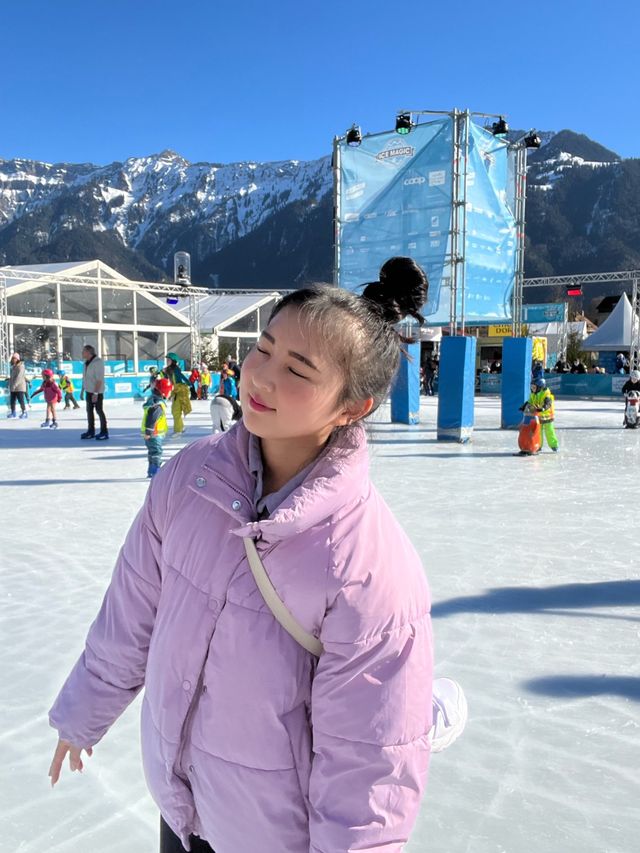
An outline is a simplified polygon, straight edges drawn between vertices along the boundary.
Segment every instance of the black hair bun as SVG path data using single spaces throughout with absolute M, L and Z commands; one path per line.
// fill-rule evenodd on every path
M 428 283 L 426 275 L 422 269 L 412 258 L 399 256 L 391 258 L 385 262 L 380 271 L 380 280 L 366 285 L 362 295 L 378 307 L 387 322 L 395 324 L 407 316 L 414 317 L 421 326 L 425 321 L 420 311 L 427 299 Z

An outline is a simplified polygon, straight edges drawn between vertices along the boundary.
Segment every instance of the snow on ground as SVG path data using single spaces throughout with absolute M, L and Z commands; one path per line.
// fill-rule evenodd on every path
M 435 436 L 436 399 L 422 401 L 422 426 L 390 425 L 386 409 L 372 429 L 373 477 L 422 554 L 432 588 L 438 671 L 463 683 L 471 709 L 467 732 L 448 752 L 433 757 L 428 788 L 408 853 L 627 853 L 638 850 L 640 738 L 640 581 L 637 576 L 640 432 L 622 431 L 619 402 L 561 401 L 556 406 L 561 453 L 515 459 L 516 433 L 499 431 L 499 400 L 477 399 L 474 441 L 466 446 L 438 443 Z M 144 785 L 138 746 L 138 699 L 97 747 L 83 775 L 65 772 L 55 791 L 50 789 L 47 771 L 56 740 L 45 713 L 77 655 L 109 579 L 117 550 L 147 488 L 145 453 L 139 433 L 140 405 L 107 403 L 111 440 L 102 444 L 80 441 L 84 413 L 63 412 L 58 432 L 39 430 L 40 413 L 33 409 L 31 420 L 0 422 L 0 516 L 2 523 L 0 754 L 2 781 L 0 850 L 9 853 L 156 853 L 158 816 Z M 201 402 L 188 421 L 188 441 L 208 431 L 207 404 Z

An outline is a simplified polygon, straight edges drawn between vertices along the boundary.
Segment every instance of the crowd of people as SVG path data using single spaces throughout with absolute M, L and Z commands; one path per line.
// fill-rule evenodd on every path
M 150 367 L 149 381 L 143 391 L 150 394 L 144 401 L 142 433 L 147 445 L 149 459 L 148 476 L 153 477 L 161 465 L 163 441 L 169 431 L 166 413 L 167 404 L 170 400 L 173 421 L 173 435 L 181 435 L 185 430 L 184 418 L 192 412 L 192 400 L 209 400 L 212 389 L 213 376 L 209 367 L 205 362 L 192 367 L 188 377 L 184 372 L 181 359 L 176 352 L 168 352 L 164 368 Z M 28 419 L 32 399 L 41 394 L 46 404 L 45 420 L 39 426 L 43 429 L 58 429 L 58 406 L 64 401 L 64 410 L 80 408 L 73 379 L 62 368 L 55 372 L 48 367 L 41 370 L 39 388 L 32 390 L 33 377 L 27 377 L 25 365 L 19 353 L 13 352 L 10 361 L 8 419 Z M 82 382 L 79 395 L 86 405 L 87 429 L 79 436 L 83 440 L 109 440 L 109 434 L 106 416 L 104 411 L 105 375 L 104 363 L 93 346 L 87 344 L 82 349 L 83 369 Z M 224 432 L 241 417 L 239 394 L 241 367 L 235 360 L 229 360 L 221 365 L 219 382 L 212 397 L 210 410 L 214 432 Z M 96 416 L 100 424 L 96 432 Z
M 161 371 L 154 367 L 150 368 L 150 380 L 146 388 L 150 393 L 143 406 L 142 434 L 146 444 L 148 456 L 147 477 L 152 478 L 156 475 L 162 463 L 163 443 L 169 431 L 166 413 L 167 401 L 171 399 L 171 412 L 173 419 L 173 435 L 182 435 L 185 431 L 184 418 L 192 412 L 192 400 L 208 400 L 213 376 L 206 362 L 192 367 L 188 377 L 183 371 L 181 359 L 175 352 L 169 352 L 166 357 L 166 365 Z M 237 362 L 231 360 L 221 365 L 219 384 L 215 395 L 211 401 L 210 410 L 213 433 L 227 431 L 233 423 L 241 418 L 241 409 L 238 401 L 241 369 Z

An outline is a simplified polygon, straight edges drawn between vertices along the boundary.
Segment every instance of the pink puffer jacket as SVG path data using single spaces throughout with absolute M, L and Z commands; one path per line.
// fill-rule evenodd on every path
M 330 444 L 301 486 L 266 520 L 255 522 L 254 481 L 248 466 L 248 434 L 242 422 L 228 432 L 192 443 L 160 470 L 125 541 L 101 609 L 90 630 L 85 649 L 52 708 L 49 720 L 62 737 L 83 748 L 96 744 L 143 686 L 142 729 L 143 759 L 149 788 L 166 820 L 187 846 L 190 832 L 205 838 L 217 853 L 345 853 L 349 851 L 400 851 L 411 833 L 426 780 L 431 720 L 432 648 L 429 592 L 419 557 L 369 479 L 365 432 L 357 425 L 339 443 Z M 318 663 L 279 626 L 258 592 L 245 557 L 242 536 L 255 537 L 262 560 L 282 600 L 303 627 L 321 638 L 325 650 Z

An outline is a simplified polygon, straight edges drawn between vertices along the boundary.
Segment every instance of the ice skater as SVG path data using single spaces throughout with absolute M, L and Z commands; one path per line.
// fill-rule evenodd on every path
M 94 439 L 98 441 L 109 440 L 109 435 L 107 422 L 103 407 L 105 388 L 104 362 L 97 354 L 95 348 L 87 343 L 82 350 L 82 356 L 84 363 L 81 396 L 85 396 L 87 416 L 87 430 L 80 435 L 81 439 Z M 100 425 L 100 431 L 95 434 L 95 417 L 94 412 L 98 414 Z
M 545 379 L 540 376 L 531 380 L 531 394 L 527 401 L 519 409 L 531 415 L 537 416 L 540 422 L 541 432 L 540 436 L 541 444 L 539 451 L 543 448 L 545 437 L 553 453 L 558 451 L 559 445 L 554 426 L 554 397 L 548 387 Z
M 178 435 L 184 433 L 184 416 L 190 414 L 192 410 L 190 398 L 190 385 L 189 380 L 181 370 L 179 356 L 174 352 L 169 352 L 166 357 L 167 363 L 162 373 L 173 385 L 172 397 L 173 435 Z
M 420 321 L 427 288 L 425 275 L 410 258 L 392 258 L 361 296 L 329 286 L 295 290 L 276 304 L 266 329 L 244 363 L 241 390 L 243 420 L 232 430 L 194 442 L 171 459 L 153 479 L 143 507 L 126 538 L 100 612 L 89 631 L 86 647 L 50 711 L 50 721 L 60 737 L 49 772 L 54 785 L 68 753 L 72 770 L 82 769 L 83 760 L 143 687 L 142 745 L 147 781 L 162 815 L 161 851 L 169 853 L 193 844 L 198 851 L 401 850 L 413 829 L 425 785 L 434 719 L 444 718 L 432 704 L 432 645 L 429 592 L 420 558 L 370 480 L 366 432 L 361 422 L 384 401 L 399 364 L 403 342 L 394 327 L 407 314 Z M 269 574 L 271 588 L 311 645 L 305 648 L 262 598 L 249 562 Z
M 31 395 L 31 399 L 42 392 L 46 403 L 46 420 L 41 424 L 41 428 L 46 428 L 57 429 L 58 425 L 56 417 L 56 406 L 62 399 L 62 394 L 61 390 L 55 381 L 53 371 L 49 369 L 42 369 L 42 385 Z
M 204 400 L 208 400 L 208 395 L 211 384 L 211 374 L 207 365 L 203 363 L 200 369 L 200 376 L 201 398 Z
M 142 434 L 146 444 L 148 456 L 147 478 L 153 478 L 160 468 L 162 463 L 163 441 L 168 430 L 166 414 L 166 400 L 172 392 L 171 382 L 166 377 L 156 377 L 150 381 L 151 393 L 143 405 L 143 416 L 141 428 Z
M 74 409 L 79 409 L 80 407 L 74 396 L 74 385 L 72 379 L 68 376 L 66 374 L 64 370 L 58 370 L 59 381 L 61 390 L 64 395 L 64 409 L 69 409 L 72 404 Z
M 629 378 L 622 387 L 621 391 L 625 399 L 625 411 L 623 419 L 623 424 L 624 428 L 637 428 L 638 413 L 637 394 L 640 394 L 640 371 L 634 368 L 630 373 Z M 635 401 L 629 406 L 630 399 Z M 636 392 L 630 397 L 631 392 Z
M 28 390 L 28 382 L 26 376 L 24 363 L 18 353 L 14 352 L 11 356 L 10 361 L 10 375 L 9 379 L 10 401 L 10 409 L 7 417 L 11 419 L 19 418 L 24 419 L 28 418 L 28 413 L 26 409 L 26 401 L 29 397 Z M 16 402 L 20 405 L 21 413 L 18 417 L 16 413 Z
M 225 432 L 229 430 L 235 421 L 239 420 L 242 415 L 242 410 L 236 399 L 218 394 L 213 399 L 210 406 L 210 414 L 212 422 L 212 430 L 214 433 Z
M 230 369 L 222 370 L 219 391 L 219 395 L 233 399 L 238 399 L 238 391 L 234 372 Z

